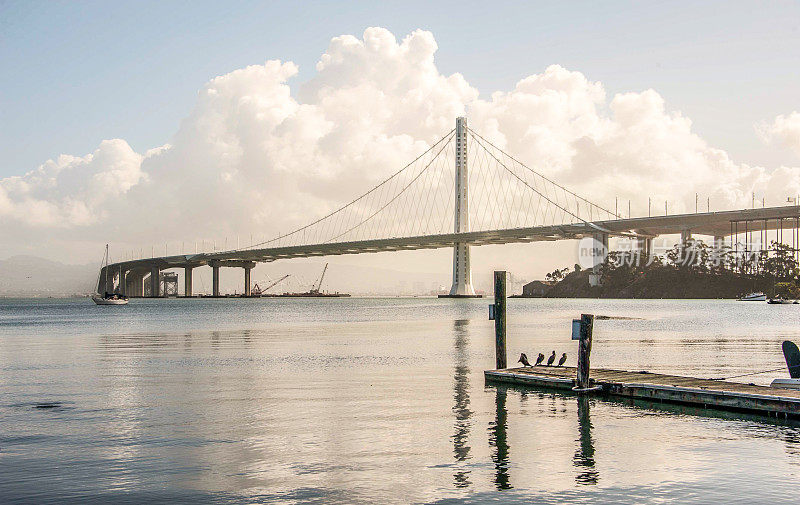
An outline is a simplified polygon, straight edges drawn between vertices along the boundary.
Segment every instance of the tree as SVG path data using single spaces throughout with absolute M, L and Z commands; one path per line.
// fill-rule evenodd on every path
M 800 288 L 795 283 L 789 282 L 779 282 L 775 284 L 775 295 L 779 296 L 785 299 L 796 299 L 800 298 Z
M 763 262 L 763 273 L 778 281 L 789 282 L 797 278 L 798 264 L 794 256 L 794 251 L 787 245 L 773 241 L 769 253 Z
M 693 239 L 689 239 L 683 243 L 676 245 L 670 250 L 666 254 L 668 261 L 676 268 L 683 271 L 697 273 L 708 273 L 713 267 L 712 260 L 712 256 L 708 246 L 704 242 Z
M 563 269 L 557 269 L 554 271 L 545 275 L 545 280 L 551 282 L 559 282 L 564 279 L 569 272 L 568 267 Z

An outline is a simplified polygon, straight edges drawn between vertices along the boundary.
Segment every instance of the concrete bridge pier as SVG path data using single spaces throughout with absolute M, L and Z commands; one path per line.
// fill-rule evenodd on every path
M 714 236 L 713 241 L 713 250 L 716 256 L 721 258 L 725 243 L 725 236 Z
M 97 285 L 96 284 L 95 291 L 98 293 L 102 294 L 105 288 L 106 283 L 105 281 L 105 277 L 106 267 L 101 267 Z
M 113 293 L 115 285 L 115 272 L 109 268 L 106 273 L 107 276 L 104 288 L 104 292 Z
M 124 296 L 127 296 L 127 285 L 126 281 L 127 271 L 120 269 L 118 273 L 119 277 L 118 286 L 119 293 Z
M 156 266 L 152 266 L 150 274 L 150 297 L 160 297 L 160 269 Z
M 215 298 L 220 296 L 219 282 L 220 262 L 218 261 L 213 261 L 208 264 L 212 267 L 212 294 Z
M 184 297 L 193 297 L 193 281 L 192 277 L 193 271 L 193 267 L 189 266 L 184 267 L 185 272 L 184 273 Z
M 592 272 L 589 276 L 589 285 L 595 287 L 601 285 L 601 270 L 607 256 L 608 252 L 609 237 L 608 233 L 594 233 L 593 237 L 592 258 L 593 262 Z
M 132 270 L 126 274 L 126 292 L 127 296 L 132 297 L 141 297 L 143 290 L 143 276 L 138 272 Z
M 249 297 L 251 296 L 251 270 L 255 267 L 255 262 L 250 265 L 246 265 L 242 268 L 244 268 L 244 296 Z
M 653 237 L 638 237 L 636 240 L 636 249 L 639 254 L 639 266 L 643 266 L 648 263 L 652 254 L 653 246 Z

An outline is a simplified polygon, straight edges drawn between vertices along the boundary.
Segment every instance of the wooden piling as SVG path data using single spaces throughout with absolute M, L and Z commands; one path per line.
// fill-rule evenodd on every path
M 590 373 L 590 355 L 592 343 L 592 336 L 594 315 L 589 314 L 582 314 L 581 318 L 579 334 L 577 374 L 576 386 L 576 390 L 584 390 L 590 387 L 589 377 Z
M 495 317 L 495 325 L 496 369 L 503 369 L 507 367 L 506 338 L 506 271 L 494 271 L 494 295 Z

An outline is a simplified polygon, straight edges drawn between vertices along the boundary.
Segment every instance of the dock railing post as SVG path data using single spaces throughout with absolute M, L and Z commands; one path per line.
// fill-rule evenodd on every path
M 592 343 L 592 336 L 594 315 L 589 314 L 582 314 L 580 322 L 578 350 L 577 376 L 576 385 L 576 390 L 587 390 L 590 386 L 589 380 L 590 370 L 590 355 Z
M 494 271 L 494 299 L 495 333 L 496 363 L 496 369 L 503 369 L 507 368 L 506 338 L 506 271 Z

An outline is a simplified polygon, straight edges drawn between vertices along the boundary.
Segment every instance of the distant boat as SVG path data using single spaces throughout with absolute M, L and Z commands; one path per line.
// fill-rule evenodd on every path
M 128 304 L 128 299 L 122 295 L 114 294 L 109 294 L 107 293 L 103 295 L 97 294 L 92 294 L 92 300 L 98 305 L 124 305 Z
M 126 296 L 116 293 L 111 293 L 105 292 L 102 296 L 99 292 L 95 292 L 91 297 L 95 304 L 100 305 L 124 305 L 128 304 L 128 299 Z M 105 279 L 105 285 L 108 286 L 108 262 L 109 258 L 108 249 L 108 243 L 106 245 L 104 261 Z M 99 272 L 96 285 L 99 289 L 100 274 Z
M 767 299 L 766 295 L 761 292 L 753 292 L 739 298 L 739 301 L 766 301 Z
M 780 297 L 774 297 L 776 298 L 771 298 L 766 302 L 769 304 L 795 304 L 799 302 L 795 301 L 784 299 Z

